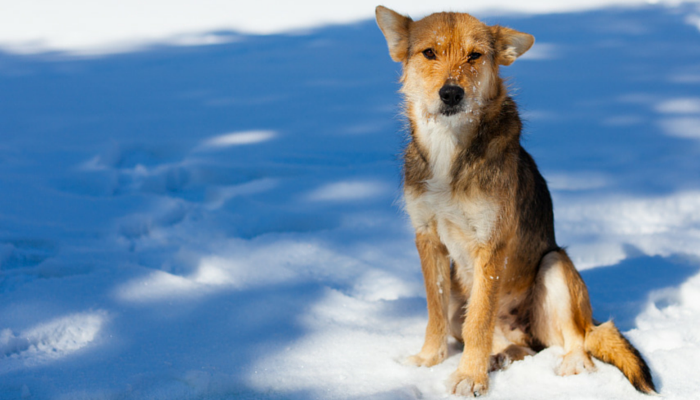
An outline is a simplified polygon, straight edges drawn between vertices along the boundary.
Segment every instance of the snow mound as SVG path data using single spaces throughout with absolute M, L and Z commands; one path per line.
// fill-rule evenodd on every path
M 0 353 L 4 356 L 0 361 L 0 373 L 4 373 L 12 370 L 40 365 L 62 358 L 91 344 L 97 337 L 107 319 L 107 314 L 103 311 L 79 313 L 55 319 L 31 328 L 16 335 L 9 329 L 3 329 L 0 333 Z

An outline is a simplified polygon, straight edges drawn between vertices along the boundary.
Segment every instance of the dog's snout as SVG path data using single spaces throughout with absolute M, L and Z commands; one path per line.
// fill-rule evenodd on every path
M 442 101 L 448 106 L 454 106 L 458 104 L 463 100 L 465 92 L 461 87 L 453 85 L 445 85 L 440 89 L 439 94 Z

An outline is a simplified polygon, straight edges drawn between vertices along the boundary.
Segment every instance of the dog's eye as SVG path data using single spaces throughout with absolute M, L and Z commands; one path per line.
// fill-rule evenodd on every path
M 427 49 L 422 52 L 425 57 L 430 60 L 434 60 L 436 59 L 436 55 L 433 49 L 432 48 L 428 48 L 430 49 Z
M 473 53 L 469 54 L 468 59 L 469 61 L 473 61 L 479 59 L 482 55 L 481 53 L 475 52 L 471 52 Z

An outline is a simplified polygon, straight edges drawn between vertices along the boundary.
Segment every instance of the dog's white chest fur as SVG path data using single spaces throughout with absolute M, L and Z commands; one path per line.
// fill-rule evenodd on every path
M 405 187 L 405 196 L 406 208 L 416 232 L 426 231 L 435 223 L 440 240 L 446 245 L 451 257 L 461 265 L 470 269 L 472 264 L 469 250 L 464 244 L 475 245 L 483 244 L 490 238 L 497 216 L 496 205 L 484 196 L 477 194 L 455 193 L 452 188 L 452 169 L 458 150 L 458 140 L 453 127 L 430 118 L 419 123 L 416 130 L 416 139 L 427 152 L 432 174 L 431 178 L 425 182 L 425 191 L 419 193 L 410 187 Z

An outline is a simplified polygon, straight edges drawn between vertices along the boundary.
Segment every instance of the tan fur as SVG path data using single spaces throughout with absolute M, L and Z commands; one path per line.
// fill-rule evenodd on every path
M 447 337 L 449 332 L 448 319 L 448 307 L 450 292 L 450 263 L 447 250 L 440 241 L 434 227 L 426 232 L 417 234 L 416 239 L 416 244 L 421 260 L 429 307 L 432 311 L 429 315 L 429 320 L 427 325 L 424 345 L 420 353 L 410 358 L 409 362 L 415 365 L 426 366 L 432 366 L 443 361 L 447 355 Z
M 594 328 L 587 334 L 585 344 L 585 349 L 590 352 L 593 356 L 603 361 L 614 365 L 619 368 L 637 389 L 643 392 L 650 393 L 654 393 L 655 389 L 651 380 L 648 369 L 640 368 L 640 362 L 641 356 L 637 350 L 622 336 L 612 322 L 609 321 Z
M 611 325 L 594 326 L 587 288 L 566 253 L 556 245 L 551 200 L 544 180 L 531 157 L 520 145 L 521 123 L 515 103 L 508 95 L 499 73 L 499 66 L 509 65 L 532 46 L 534 39 L 531 35 L 500 26 L 488 26 L 466 13 L 437 13 L 416 22 L 382 6 L 377 8 L 377 22 L 385 36 L 392 59 L 403 64 L 402 89 L 411 137 L 404 154 L 404 189 L 405 207 L 413 224 L 425 282 L 428 307 L 428 323 L 422 351 L 407 360 L 414 365 L 431 366 L 443 361 L 447 354 L 447 338 L 450 333 L 465 345 L 457 371 L 450 378 L 450 392 L 468 396 L 484 394 L 488 389 L 488 371 L 505 367 L 543 347 L 554 345 L 562 346 L 566 352 L 558 373 L 565 375 L 595 370 L 590 354 L 619 367 L 639 390 L 650 393 L 654 390 L 648 368 L 638 353 Z

